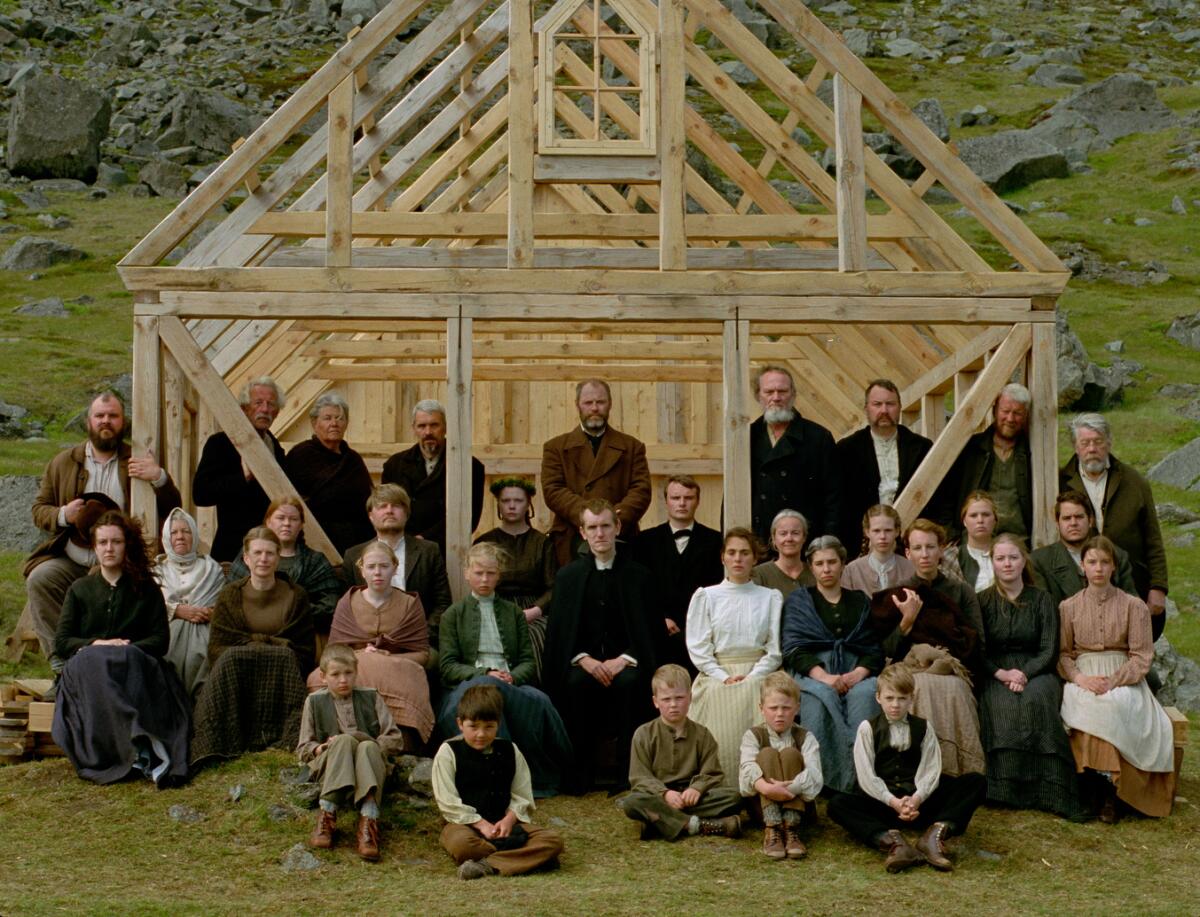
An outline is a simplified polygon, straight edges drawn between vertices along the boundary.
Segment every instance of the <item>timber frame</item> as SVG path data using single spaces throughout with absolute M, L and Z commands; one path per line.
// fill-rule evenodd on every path
M 492 473 L 537 472 L 541 440 L 571 427 L 573 381 L 597 374 L 615 383 L 614 425 L 646 440 L 653 474 L 688 472 L 722 485 L 727 523 L 748 520 L 751 361 L 788 363 L 798 379 L 798 408 L 841 436 L 860 426 L 863 382 L 884 375 L 900 384 L 904 419 L 936 444 L 896 504 L 906 522 L 928 497 L 1006 382 L 1019 377 L 1031 387 L 1036 539 L 1051 540 L 1056 477 L 1054 308 L 1070 274 L 1051 252 L 800 0 L 759 0 L 758 7 L 796 40 L 804 75 L 776 57 L 717 0 L 454 0 L 402 45 L 395 41 L 426 3 L 394 0 L 354 35 L 123 260 L 117 269 L 134 298 L 134 447 L 159 454 L 190 502 L 190 480 L 205 436 L 224 429 L 271 497 L 292 488 L 238 407 L 233 393 L 252 377 L 276 375 L 292 395 L 275 428 L 285 442 L 307 437 L 305 413 L 314 396 L 334 385 L 351 395 L 351 441 L 374 469 L 408 437 L 406 412 L 418 397 L 440 396 L 447 407 L 448 566 L 453 570 L 470 540 L 470 456 L 475 453 Z M 924 200 L 935 183 L 958 200 L 1016 265 L 997 271 Z M 905 181 L 864 143 L 864 118 L 902 143 L 924 171 Z M 760 88 L 752 96 L 714 63 L 703 45 L 722 48 L 756 74 Z M 550 117 L 595 144 L 567 151 L 540 141 Z M 576 40 L 550 41 L 543 33 L 550 22 L 594 36 L 594 59 L 576 53 Z M 150 485 L 134 481 L 133 510 L 157 531 Z M 643 47 L 611 30 L 620 14 L 651 30 Z M 311 518 L 307 541 L 337 556 Z M 605 137 L 648 139 L 647 149 L 605 143 Z M 833 151 L 832 176 L 808 147 Z M 707 498 L 702 509 L 714 524 L 721 501 Z M 794 138 L 801 126 L 814 139 L 804 146 Z M 830 78 L 832 106 L 817 92 Z M 760 153 L 744 156 L 747 134 Z

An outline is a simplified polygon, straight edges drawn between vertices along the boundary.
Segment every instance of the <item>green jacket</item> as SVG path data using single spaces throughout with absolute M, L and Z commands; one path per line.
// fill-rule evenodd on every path
M 449 689 L 480 674 L 474 664 L 479 648 L 481 616 L 478 600 L 472 595 L 448 607 L 442 616 L 439 632 L 439 666 L 443 685 Z M 514 603 L 496 596 L 494 600 L 494 612 L 514 686 L 533 682 L 535 671 L 534 656 L 524 612 Z

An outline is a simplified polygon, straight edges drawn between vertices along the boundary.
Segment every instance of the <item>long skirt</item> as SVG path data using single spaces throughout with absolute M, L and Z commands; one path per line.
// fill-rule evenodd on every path
M 1170 813 L 1174 792 L 1174 765 L 1173 732 L 1169 719 L 1143 679 L 1134 685 L 1117 687 L 1102 695 L 1096 695 L 1074 684 L 1067 684 L 1063 689 L 1062 719 L 1070 731 L 1070 742 L 1078 772 L 1088 769 L 1111 774 L 1119 799 L 1146 815 L 1162 817 Z M 1108 676 L 1118 670 L 1129 658 L 1123 651 L 1080 654 L 1076 663 L 1083 674 Z
M 194 715 L 195 727 L 191 750 L 193 765 L 200 765 L 210 758 L 228 758 L 274 746 L 294 751 L 298 742 L 300 721 L 306 694 L 295 654 L 288 647 L 264 644 L 249 644 L 229 648 L 220 655 L 197 701 Z
M 690 718 L 710 730 L 718 745 L 718 755 L 726 785 L 737 787 L 740 761 L 740 742 L 746 730 L 763 722 L 760 704 L 760 684 L 764 676 L 747 677 L 743 681 L 730 685 L 701 673 L 693 682 Z M 747 675 L 754 667 L 756 660 L 763 655 L 761 651 L 748 651 L 740 654 L 718 654 L 718 663 L 730 676 Z
M 527 622 L 529 636 L 533 652 L 535 668 L 535 680 L 540 684 L 542 680 L 542 661 L 548 624 L 548 619 L 543 608 L 543 614 L 532 621 Z M 535 595 L 512 595 L 504 597 L 518 605 L 522 610 L 533 607 L 539 597 Z
M 188 775 L 189 701 L 173 668 L 133 645 L 119 646 L 88 646 L 77 652 L 66 664 L 59 683 L 52 726 L 53 740 L 62 748 L 81 777 L 102 784 L 120 781 L 136 770 L 153 779 L 158 786 L 184 783 Z
M 843 792 L 851 792 L 857 787 L 857 777 L 853 757 L 853 747 L 860 722 L 878 714 L 880 709 L 875 697 L 876 677 L 868 677 L 852 687 L 846 694 L 840 695 L 831 687 L 809 676 L 796 677 L 802 692 L 800 722 L 819 741 L 822 770 L 825 785 Z
M 942 774 L 957 776 L 966 773 L 985 773 L 985 758 L 981 744 L 978 712 L 970 684 L 956 675 L 939 675 L 926 672 L 914 672 L 914 679 L 916 688 L 912 713 L 930 722 L 938 738 L 942 760 Z
M 383 653 L 356 650 L 357 668 L 356 686 L 375 689 L 384 701 L 398 726 L 411 728 L 418 734 L 422 743 L 427 742 L 433 730 L 434 716 L 430 699 L 429 681 L 424 668 L 412 659 Z M 308 675 L 307 688 L 310 692 L 318 690 L 325 685 L 319 668 Z
M 1061 717 L 1062 687 L 1058 675 L 1047 673 L 1030 679 L 1022 692 L 1016 693 L 994 678 L 985 685 L 980 698 L 981 739 L 987 755 L 987 795 L 989 800 L 1021 808 L 1034 808 L 1068 817 L 1082 816 L 1086 809 L 1080 798 L 1075 763 Z
M 529 765 L 535 797 L 555 796 L 560 788 L 563 772 L 572 762 L 572 745 L 562 718 L 545 693 L 530 685 L 514 686 L 490 676 L 480 675 L 460 683 L 445 698 L 438 721 L 438 730 L 445 740 L 460 734 L 455 715 L 459 701 L 469 686 L 488 685 L 498 688 L 503 696 L 504 708 L 498 731 L 500 737 L 513 741 L 521 751 Z
M 180 618 L 174 618 L 169 622 L 170 644 L 165 659 L 173 666 L 191 700 L 197 698 L 209 674 L 208 649 L 210 628 L 207 623 L 201 624 L 187 621 Z

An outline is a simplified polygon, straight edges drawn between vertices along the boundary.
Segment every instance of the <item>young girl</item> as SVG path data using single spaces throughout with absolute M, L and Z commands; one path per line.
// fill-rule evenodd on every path
M 842 588 L 858 590 L 870 595 L 882 590 L 895 587 L 909 580 L 916 573 L 913 565 L 907 558 L 896 552 L 901 526 L 900 516 L 891 505 L 878 504 L 869 508 L 863 518 L 862 529 L 869 552 L 847 564 L 842 573 Z
M 960 516 L 965 539 L 955 547 L 945 550 L 945 562 L 956 567 L 964 581 L 978 593 L 991 586 L 995 579 L 991 555 L 992 541 L 997 522 L 997 512 L 995 502 L 986 491 L 974 491 L 968 495 L 962 506 Z

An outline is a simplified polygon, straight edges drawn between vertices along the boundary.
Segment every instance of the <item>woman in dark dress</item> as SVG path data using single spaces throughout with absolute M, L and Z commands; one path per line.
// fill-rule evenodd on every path
M 278 570 L 280 538 L 267 526 L 250 529 L 243 541 L 243 563 L 249 575 L 226 586 L 219 595 L 212 616 L 209 647 L 210 675 L 197 701 L 192 756 L 195 765 L 211 757 L 232 757 L 273 745 L 294 749 L 298 741 L 300 718 L 306 695 L 304 675 L 314 667 L 314 633 L 307 595 Z
M 366 503 L 372 492 L 372 479 L 361 455 L 343 440 L 349 421 L 349 406 L 338 392 L 325 392 L 316 399 L 309 413 L 313 434 L 310 440 L 298 444 L 288 453 L 285 468 L 288 476 L 339 553 L 372 538 L 374 533 L 367 514 Z
M 172 667 L 163 660 L 170 641 L 164 599 L 151 574 L 151 562 L 139 524 L 118 511 L 107 511 L 94 524 L 90 535 L 100 571 L 77 580 L 67 591 L 55 639 L 55 654 L 66 662 L 58 685 L 52 735 L 82 777 L 105 785 L 138 773 L 152 779 L 160 787 L 184 782 L 188 774 L 189 701 Z
M 987 791 L 989 800 L 1022 808 L 1035 808 L 1075 818 L 1085 816 L 1078 790 L 1075 763 L 1061 717 L 1062 684 L 1055 670 L 1058 662 L 1058 614 L 1048 593 L 1033 586 L 1026 551 L 1019 537 L 1006 533 L 995 538 L 991 553 L 996 582 L 979 594 L 986 636 L 985 671 L 990 674 L 980 693 L 981 738 L 987 757 Z

